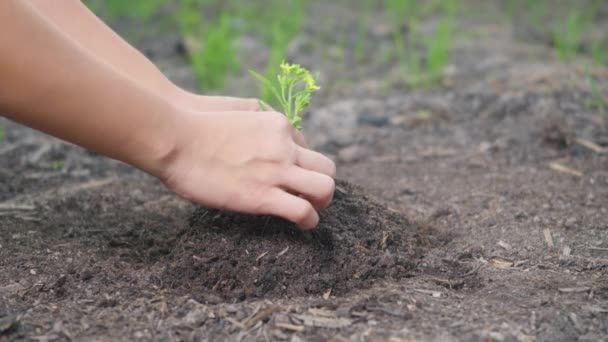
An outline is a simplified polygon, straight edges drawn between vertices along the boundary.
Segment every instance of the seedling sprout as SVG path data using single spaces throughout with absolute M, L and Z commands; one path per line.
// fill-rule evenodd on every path
M 310 105 L 313 93 L 321 89 L 317 84 L 316 78 L 305 68 L 297 64 L 289 64 L 283 61 L 280 65 L 280 73 L 278 74 L 275 82 L 252 70 L 250 72 L 274 97 L 281 107 L 288 120 L 296 129 L 301 130 L 301 124 L 302 120 L 301 113 Z M 261 101 L 260 106 L 263 110 L 267 110 L 267 106 Z

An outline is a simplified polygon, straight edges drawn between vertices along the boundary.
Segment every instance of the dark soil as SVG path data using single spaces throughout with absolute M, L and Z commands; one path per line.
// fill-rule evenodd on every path
M 329 291 L 336 295 L 343 295 L 354 289 L 368 288 L 378 279 L 387 278 L 397 280 L 408 276 L 423 253 L 415 238 L 416 228 L 401 214 L 390 211 L 383 206 L 371 200 L 345 182 L 341 182 L 332 205 L 322 216 L 321 223 L 315 231 L 303 233 L 288 222 L 275 218 L 222 213 L 215 210 L 200 209 L 190 219 L 191 228 L 183 233 L 176 244 L 172 254 L 173 263 L 168 266 L 163 276 L 166 283 L 183 293 L 215 294 L 227 300 L 242 300 L 252 297 L 266 297 L 275 298 L 322 294 Z
M 200 208 L 169 193 L 158 181 L 128 167 L 2 119 L 8 138 L 0 143 L 0 340 L 223 340 L 556 341 L 608 341 L 608 115 L 589 105 L 591 94 L 582 56 L 580 63 L 562 64 L 548 47 L 514 39 L 513 26 L 496 12 L 490 1 L 479 2 L 479 11 L 461 19 L 451 61 L 452 71 L 443 84 L 434 89 L 383 88 L 384 81 L 398 70 L 393 66 L 373 67 L 373 62 L 349 65 L 348 69 L 359 68 L 350 82 L 337 82 L 343 61 L 324 58 L 304 48 L 320 30 L 335 37 L 329 22 L 355 28 L 357 23 L 348 6 L 338 1 L 315 4 L 313 18 L 290 50 L 295 62 L 319 67 L 326 78 L 322 97 L 307 116 L 305 131 L 310 144 L 336 160 L 341 181 L 332 206 L 323 213 L 319 230 L 303 234 L 290 224 L 274 218 L 245 216 Z M 175 35 L 160 32 L 136 41 L 170 76 L 184 86 L 192 86 L 192 77 L 182 56 L 174 50 Z M 382 35 L 382 20 L 370 21 L 374 50 L 391 43 L 391 34 Z M 266 52 L 250 40 L 242 49 L 259 71 Z M 608 94 L 608 69 L 599 66 L 590 69 L 604 94 Z M 238 78 L 229 84 L 229 94 L 246 94 L 252 86 Z

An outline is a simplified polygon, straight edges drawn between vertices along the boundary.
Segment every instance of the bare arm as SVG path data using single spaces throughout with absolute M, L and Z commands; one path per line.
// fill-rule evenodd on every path
M 9 33 L 0 36 L 0 108 L 12 119 L 117 159 L 125 161 L 152 173 L 159 171 L 159 161 L 171 154 L 171 140 L 146 139 L 150 134 L 165 137 L 173 124 L 166 113 L 174 111 L 170 103 L 118 72 L 108 64 L 102 62 L 71 40 L 48 21 L 33 10 L 27 1 L 3 0 L 0 4 L 0 31 Z
M 201 96 L 185 91 L 173 83 L 149 60 L 140 52 L 123 39 L 93 13 L 79 0 L 28 0 L 37 11 L 76 43 L 101 60 L 111 65 L 118 71 L 137 82 L 173 102 L 195 110 L 204 111 L 259 110 L 257 100 L 218 96 Z

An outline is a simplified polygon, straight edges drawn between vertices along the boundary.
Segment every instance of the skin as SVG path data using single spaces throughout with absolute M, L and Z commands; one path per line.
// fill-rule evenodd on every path
M 173 102 L 181 104 L 191 109 L 205 112 L 214 111 L 259 111 L 258 101 L 254 99 L 248 99 L 220 96 L 201 96 L 186 91 L 172 83 L 159 69 L 140 52 L 123 39 L 95 15 L 79 0 L 29 0 L 32 7 L 82 47 L 88 50 L 96 56 L 111 65 L 126 76 Z
M 319 222 L 318 210 L 328 206 L 333 196 L 335 167 L 331 160 L 307 148 L 303 140 L 282 114 L 274 112 L 255 113 L 253 109 L 241 109 L 239 99 L 208 98 L 191 94 L 185 97 L 174 95 L 158 70 L 140 54 L 116 37 L 95 18 L 81 19 L 72 29 L 53 23 L 63 17 L 53 10 L 46 16 L 49 1 L 1 0 L 0 5 L 0 32 L 11 32 L 0 37 L 0 109 L 8 118 L 132 165 L 160 179 L 170 189 L 182 196 L 205 206 L 254 214 L 269 214 L 283 217 L 295 223 L 302 229 L 313 229 Z M 80 36 L 74 32 L 79 24 L 87 34 Z M 84 42 L 99 39 L 98 44 Z

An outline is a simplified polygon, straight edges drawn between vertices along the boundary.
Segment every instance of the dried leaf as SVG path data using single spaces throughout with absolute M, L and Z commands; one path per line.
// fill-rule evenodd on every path
M 352 325 L 352 320 L 345 318 L 329 318 L 316 316 L 306 315 L 292 315 L 297 319 L 303 322 L 304 326 L 310 326 L 315 327 L 335 329 L 343 328 Z
M 552 235 L 550 230 L 548 229 L 544 229 L 543 232 L 544 237 L 545 241 L 549 247 L 554 247 L 554 244 Z
M 578 177 L 582 177 L 584 174 L 581 172 L 565 166 L 559 163 L 555 162 L 552 162 L 548 164 L 551 169 L 555 171 L 567 174 Z
M 315 316 L 320 316 L 324 317 L 333 318 L 337 317 L 335 313 L 335 312 L 330 311 L 318 308 L 311 308 L 307 311 L 311 314 Z
M 267 251 L 259 255 L 256 259 L 256 261 L 258 261 L 268 254 L 269 252 Z
M 607 153 L 608 149 L 602 147 L 591 141 L 584 139 L 580 138 L 576 138 L 574 141 L 578 144 L 596 153 L 600 154 Z
M 512 246 L 507 243 L 503 241 L 498 241 L 497 245 L 508 251 L 510 251 L 512 250 Z
M 574 293 L 587 292 L 591 290 L 591 288 L 587 287 L 573 287 L 571 288 L 559 288 L 559 291 L 563 293 Z
M 305 328 L 304 326 L 290 324 L 288 323 L 275 323 L 275 326 L 279 328 L 296 332 L 303 332 Z
M 279 257 L 283 255 L 288 251 L 290 247 L 289 246 L 287 247 L 277 254 L 277 257 Z
M 489 263 L 492 267 L 499 269 L 508 269 L 513 267 L 514 265 L 515 264 L 511 261 L 505 260 L 498 258 L 494 258 L 490 260 Z
M 435 298 L 437 298 L 441 297 L 441 292 L 429 290 L 421 289 L 414 289 L 414 291 L 425 294 L 430 295 Z

